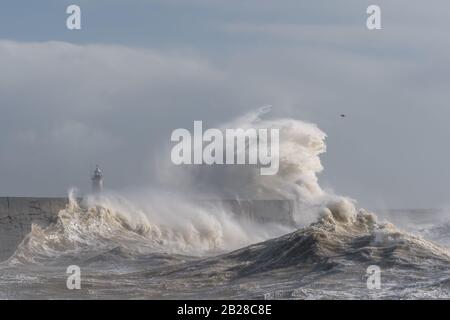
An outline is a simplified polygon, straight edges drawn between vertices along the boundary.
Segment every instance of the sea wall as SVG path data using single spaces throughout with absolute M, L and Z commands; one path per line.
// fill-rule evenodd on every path
M 31 230 L 31 225 L 36 224 L 45 227 L 55 221 L 59 211 L 65 208 L 68 202 L 68 198 L 30 198 L 0 197 L 0 261 L 6 260 L 13 254 L 18 245 Z M 239 218 L 246 219 L 263 223 L 269 223 L 273 222 L 290 225 L 294 224 L 293 215 L 294 205 L 292 201 L 278 200 L 209 200 L 211 201 L 200 201 L 204 206 L 215 206 L 219 205 L 228 212 L 231 212 Z
M 262 223 L 276 223 L 290 225 L 294 225 L 294 210 L 295 202 L 287 200 L 213 200 L 204 201 L 205 204 L 216 205 L 219 201 L 222 207 L 228 212 L 232 212 L 236 217 Z
M 66 198 L 27 198 L 5 197 L 0 197 L 0 261 L 7 259 L 14 251 L 17 246 L 30 231 L 33 223 L 38 224 L 42 226 L 46 226 L 56 219 L 57 213 L 64 208 L 68 201 Z

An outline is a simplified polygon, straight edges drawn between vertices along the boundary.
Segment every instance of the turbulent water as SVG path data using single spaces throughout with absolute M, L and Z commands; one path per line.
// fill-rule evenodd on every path
M 267 121 L 259 120 L 260 113 L 236 120 L 233 125 L 242 126 L 280 127 L 280 173 L 275 177 L 259 177 L 255 170 L 244 168 L 234 171 L 228 168 L 218 173 L 204 173 L 199 181 L 197 168 L 183 175 L 162 170 L 163 175 L 176 174 L 180 187 L 218 183 L 215 192 L 223 194 L 232 190 L 234 195 L 265 199 L 270 198 L 294 200 L 296 204 L 292 225 L 281 224 L 277 218 L 280 212 L 273 212 L 273 221 L 255 221 L 240 217 L 218 203 L 200 204 L 179 196 L 154 192 L 144 197 L 127 198 L 111 195 L 91 197 L 78 204 L 73 195 L 66 209 L 59 212 L 56 222 L 45 228 L 35 225 L 10 258 L 0 264 L 0 298 L 7 299 L 70 298 L 95 299 L 99 298 L 160 299 L 190 298 L 195 299 L 226 298 L 281 299 L 369 299 L 450 298 L 450 225 L 446 223 L 415 225 L 406 232 L 407 224 L 401 229 L 356 206 L 353 200 L 323 191 L 318 184 L 317 173 L 322 170 L 319 155 L 325 151 L 325 134 L 314 125 L 290 119 Z M 81 290 L 68 290 L 67 285 L 67 266 L 78 265 L 81 271 Z M 367 267 L 376 265 L 381 269 L 380 289 L 367 288 Z M 402 217 L 396 216 L 398 221 L 409 215 L 406 211 Z

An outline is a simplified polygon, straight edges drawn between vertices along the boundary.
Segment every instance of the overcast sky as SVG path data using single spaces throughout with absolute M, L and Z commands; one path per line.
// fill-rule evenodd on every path
M 320 175 L 321 185 L 354 198 L 369 208 L 443 207 L 449 205 L 450 153 L 448 146 L 450 109 L 450 44 L 448 38 L 450 27 L 450 1 L 435 0 L 432 5 L 422 1 L 394 1 L 208 0 L 120 1 L 112 0 L 46 1 L 2 0 L 0 6 L 0 196 L 62 196 L 72 185 L 89 192 L 89 172 L 98 162 L 105 170 L 107 187 L 118 190 L 153 184 L 156 159 L 168 143 L 172 129 L 192 126 L 192 120 L 203 120 L 212 127 L 263 105 L 273 105 L 273 116 L 291 117 L 316 123 L 327 135 L 328 152 L 322 156 L 325 171 Z M 82 31 L 66 30 L 66 6 L 77 3 L 82 8 Z M 382 30 L 368 31 L 366 27 L 366 7 L 374 2 L 382 8 Z

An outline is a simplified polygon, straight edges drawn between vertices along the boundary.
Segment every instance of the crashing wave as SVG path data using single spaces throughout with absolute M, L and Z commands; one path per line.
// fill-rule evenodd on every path
M 307 227 L 284 236 L 238 250 L 222 258 L 245 262 L 239 272 L 243 274 L 251 274 L 278 269 L 314 265 L 315 270 L 337 268 L 348 265 L 349 263 L 367 265 L 375 264 L 383 268 L 398 268 L 424 270 L 438 269 L 447 271 L 450 260 L 450 254 L 447 249 L 421 237 L 404 232 L 389 223 L 378 223 L 375 215 L 362 209 L 357 212 L 348 200 L 339 200 L 328 203 L 318 221 Z
M 89 261 L 98 256 L 116 258 L 123 256 L 124 260 L 157 253 L 201 256 L 221 253 L 283 234 L 293 229 L 284 225 L 276 225 L 272 224 L 258 225 L 248 221 L 238 219 L 220 203 L 204 205 L 179 199 L 179 202 L 168 202 L 154 201 L 151 206 L 143 209 L 122 198 L 110 196 L 88 198 L 85 203 L 79 204 L 74 196 L 70 196 L 68 206 L 58 213 L 56 221 L 45 228 L 33 224 L 31 231 L 18 247 L 12 257 L 8 260 L 8 264 L 46 263 L 57 264 L 66 261 Z
M 368 265 L 377 265 L 383 269 L 383 276 L 391 282 L 384 287 L 403 296 L 446 296 L 445 292 L 436 292 L 435 288 L 449 284 L 450 255 L 447 249 L 421 237 L 401 231 L 391 224 L 378 222 L 375 215 L 355 206 L 355 202 L 347 198 L 328 193 L 320 188 L 317 175 L 322 169 L 319 155 L 325 151 L 325 134 L 314 125 L 291 119 L 260 120 L 263 111 L 239 119 L 223 127 L 260 127 L 280 129 L 280 168 L 277 176 L 261 176 L 252 168 L 244 167 L 200 169 L 191 167 L 186 175 L 172 168 L 162 169 L 165 179 L 176 183 L 178 194 L 188 194 L 202 186 L 217 193 L 218 197 L 232 194 L 234 199 L 285 199 L 296 202 L 294 217 L 297 229 L 276 223 L 261 224 L 236 218 L 229 210 L 220 204 L 204 206 L 175 195 L 152 192 L 130 202 L 116 196 L 91 197 L 80 206 L 72 195 L 68 207 L 59 213 L 56 222 L 44 229 L 35 225 L 7 262 L 7 266 L 38 264 L 42 266 L 73 263 L 115 263 L 119 268 L 139 259 L 144 263 L 133 277 L 139 283 L 147 279 L 162 282 L 165 291 L 172 287 L 174 295 L 185 289 L 189 295 L 193 288 L 201 288 L 209 284 L 213 287 L 225 286 L 219 297 L 229 294 L 228 286 L 236 280 L 245 287 L 252 288 L 252 279 L 269 288 L 275 283 L 279 288 L 285 283 L 302 287 L 302 295 L 321 297 L 326 296 L 336 297 L 343 292 L 357 294 L 368 291 L 361 277 Z M 181 262 L 165 269 L 158 266 L 169 260 Z M 195 258 L 175 258 L 179 255 L 188 255 Z M 397 286 L 394 280 L 402 281 Z

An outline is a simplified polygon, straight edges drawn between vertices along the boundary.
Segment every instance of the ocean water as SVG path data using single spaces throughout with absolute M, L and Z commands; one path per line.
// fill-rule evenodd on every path
M 73 202 L 59 213 L 57 222 L 43 229 L 34 225 L 31 232 L 18 247 L 11 258 L 0 264 L 1 298 L 6 299 L 106 299 L 113 298 L 136 299 L 208 299 L 212 298 L 237 299 L 379 299 L 450 298 L 450 253 L 448 249 L 450 224 L 444 223 L 437 226 L 424 225 L 411 232 L 402 231 L 389 223 L 378 222 L 376 216 L 363 210 L 348 215 L 341 203 L 336 205 L 314 223 L 280 236 L 230 251 L 211 241 L 210 248 L 202 253 L 192 251 L 186 243 L 182 246 L 173 242 L 182 241 L 197 243 L 201 237 L 180 240 L 182 236 L 153 230 L 144 224 L 134 224 L 119 213 L 100 205 L 86 209 Z M 78 265 L 81 271 L 81 290 L 69 290 L 66 285 L 69 265 Z M 367 289 L 367 268 L 371 265 L 378 265 L 381 271 L 381 289 Z
M 0 298 L 5 299 L 179 299 L 411 299 L 450 298 L 450 216 L 445 212 L 407 211 L 371 213 L 358 206 L 355 200 L 322 190 L 317 175 L 323 169 L 319 156 L 326 150 L 324 133 L 315 125 L 291 119 L 260 120 L 261 111 L 238 119 L 223 127 L 272 127 L 280 129 L 280 170 L 276 176 L 260 176 L 254 168 L 242 167 L 198 172 L 197 167 L 182 173 L 172 168 L 159 168 L 159 173 L 177 184 L 177 192 L 165 193 L 157 191 L 129 198 L 113 195 L 89 197 L 82 203 L 77 203 L 75 195 L 71 194 L 69 206 L 59 212 L 55 222 L 45 228 L 35 225 L 8 260 L 0 263 Z M 264 215 L 273 218 L 262 221 L 241 218 L 220 205 L 203 206 L 178 195 L 196 191 L 197 195 L 206 192 L 199 186 L 206 186 L 209 192 L 235 199 L 283 199 L 295 202 L 290 224 L 282 223 L 281 212 L 274 210 Z M 69 290 L 67 267 L 77 265 L 81 272 L 81 290 Z M 368 289 L 368 266 L 378 266 L 380 273 L 380 289 Z

